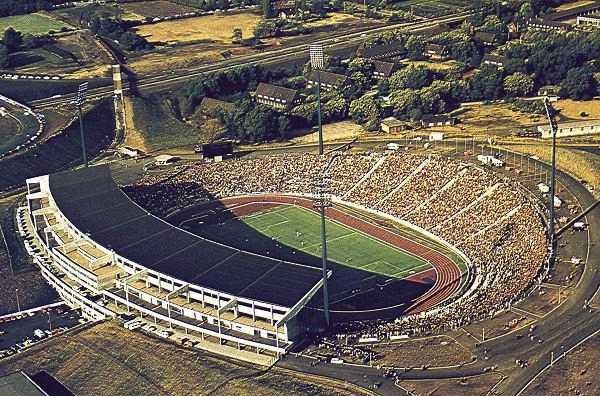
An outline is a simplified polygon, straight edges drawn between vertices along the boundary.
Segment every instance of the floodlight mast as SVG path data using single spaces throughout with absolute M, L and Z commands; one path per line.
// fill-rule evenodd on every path
M 327 253 L 326 222 L 325 218 L 326 212 L 326 207 L 331 206 L 331 204 L 328 192 L 327 173 L 328 169 L 332 162 L 330 162 L 323 170 L 322 174 L 318 175 L 314 183 L 314 199 L 313 204 L 315 208 L 319 210 L 321 226 L 321 244 L 322 274 L 323 308 L 326 328 L 329 328 L 330 324 L 329 302 L 327 282 L 328 273 L 327 268 Z M 320 72 L 324 65 L 324 59 L 323 46 L 319 44 L 310 45 L 310 60 L 311 68 L 317 72 L 317 105 L 318 123 L 319 145 L 319 155 L 324 155 L 322 124 L 321 108 L 320 87 L 321 83 L 320 78 Z
M 552 265 L 554 259 L 556 254 L 556 245 L 555 222 L 555 210 L 554 203 L 556 191 L 556 143 L 557 125 L 554 116 L 554 110 L 547 96 L 544 99 L 544 104 L 552 138 L 551 167 L 550 195 L 549 204 L 549 215 L 548 232 L 550 240 L 551 251 L 549 265 Z
M 80 128 L 82 155 L 83 163 L 85 167 L 88 167 L 88 163 L 86 149 L 85 140 L 84 127 L 82 107 L 85 101 L 88 88 L 88 82 L 85 82 L 79 85 L 76 100 L 76 104 L 78 109 L 78 113 Z
M 328 163 L 323 169 L 322 173 L 316 176 L 314 180 L 313 203 L 314 208 L 319 209 L 321 224 L 321 237 L 322 279 L 323 301 L 323 308 L 326 327 L 329 328 L 330 324 L 330 316 L 328 290 L 327 252 L 326 229 L 325 212 L 327 207 L 331 207 L 331 201 L 329 187 L 329 170 L 338 154 L 332 156 Z
M 321 87 L 320 74 L 321 70 L 324 66 L 324 59 L 323 46 L 319 44 L 315 44 L 310 46 L 310 58 L 311 68 L 316 71 L 317 75 L 317 104 L 318 122 L 319 144 L 319 153 L 321 156 L 324 152 L 323 144 L 322 121 L 321 108 L 321 104 L 320 85 Z

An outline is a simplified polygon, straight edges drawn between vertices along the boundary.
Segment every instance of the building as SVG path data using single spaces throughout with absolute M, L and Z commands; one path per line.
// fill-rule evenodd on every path
M 407 127 L 406 123 L 399 120 L 394 117 L 389 117 L 382 120 L 380 127 L 381 127 L 381 131 L 385 133 L 398 133 L 403 131 L 408 128 Z
M 477 31 L 474 36 L 476 40 L 480 42 L 484 45 L 487 46 L 494 46 L 499 43 L 498 42 L 497 34 L 483 31 Z
M 378 79 L 388 78 L 401 67 L 398 63 L 390 61 L 373 60 L 374 69 L 373 76 Z
M 259 83 L 254 95 L 256 102 L 262 104 L 272 107 L 279 110 L 287 110 L 299 103 L 298 93 L 297 90 L 287 88 L 265 83 Z
M 556 21 L 570 19 L 577 17 L 583 16 L 583 17 L 592 15 L 598 13 L 600 10 L 600 1 L 596 1 L 590 4 L 574 7 L 546 15 L 543 19 L 550 21 Z
M 495 66 L 498 69 L 503 69 L 505 65 L 507 60 L 504 56 L 489 54 L 485 54 L 482 60 L 482 64 Z
M 448 59 L 449 55 L 449 51 L 448 47 L 444 45 L 434 44 L 427 44 L 424 49 L 424 56 L 430 59 L 435 60 L 444 60 Z
M 557 138 L 573 136 L 588 135 L 600 133 L 600 120 L 587 120 L 583 121 L 560 123 L 557 126 L 557 130 L 556 134 Z M 538 126 L 538 132 L 540 132 L 543 139 L 552 138 L 552 134 L 549 126 Z
M 431 115 L 427 116 L 424 116 L 420 123 L 423 128 L 435 127 L 448 126 L 452 126 L 456 124 L 458 118 L 445 115 Z
M 178 157 L 166 154 L 162 154 L 155 157 L 155 164 L 159 166 L 164 166 L 172 164 L 178 161 L 179 159 Z
M 596 28 L 600 27 L 600 15 L 596 15 L 598 16 L 578 16 L 576 20 L 576 25 L 579 26 L 589 26 L 596 27 Z
M 347 76 L 340 74 L 324 71 L 320 71 L 320 77 L 321 89 L 327 90 L 334 89 L 340 89 L 344 88 L 348 80 Z M 311 71 L 307 79 L 307 88 L 311 88 L 317 85 L 318 77 L 316 71 Z
M 27 179 L 27 206 L 19 209 L 19 221 L 25 223 L 40 253 L 34 258 L 44 277 L 69 306 L 81 309 L 84 316 L 94 319 L 101 319 L 128 314 L 137 315 L 139 319 L 159 323 L 167 329 L 180 331 L 203 340 L 203 348 L 236 357 L 249 354 L 253 359 L 260 353 L 267 352 L 268 365 L 292 347 L 293 342 L 305 332 L 296 315 L 319 290 L 323 282 L 320 268 L 292 263 L 242 251 L 210 241 L 173 226 L 149 213 L 136 204 L 117 186 L 107 165 L 101 165 Z
M 539 88 L 537 92 L 538 96 L 554 96 L 558 95 L 561 89 L 561 87 L 556 85 L 547 85 Z
M 73 393 L 69 391 L 66 387 L 46 372 L 43 371 L 31 376 L 22 371 L 17 371 L 4 376 L 0 376 L 0 395 L 7 396 L 73 396 Z
M 367 59 L 373 59 L 373 60 L 389 58 L 406 55 L 406 50 L 402 42 L 397 40 L 390 41 L 392 42 L 382 44 L 378 44 L 368 47 L 364 44 L 358 48 L 356 53 L 357 57 L 361 57 Z
M 445 138 L 445 133 L 441 132 L 431 132 L 429 135 L 429 141 L 443 141 Z
M 553 20 L 547 19 L 532 18 L 527 21 L 527 26 L 529 29 L 545 31 L 550 31 L 567 32 L 571 30 L 571 25 L 567 23 L 559 22 Z

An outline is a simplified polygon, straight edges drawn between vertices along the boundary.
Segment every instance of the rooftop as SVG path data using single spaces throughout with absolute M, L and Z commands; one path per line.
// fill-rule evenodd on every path
M 288 88 L 266 83 L 260 82 L 256 90 L 256 95 L 265 97 L 281 99 L 289 103 L 293 102 L 297 94 L 296 90 Z
M 291 308 L 320 281 L 321 272 L 318 268 L 282 261 L 259 255 L 245 252 L 207 240 L 180 229 L 150 214 L 138 206 L 115 184 L 108 166 L 102 165 L 49 175 L 50 192 L 58 208 L 78 230 L 88 235 L 95 243 L 145 267 L 185 282 L 236 296 Z

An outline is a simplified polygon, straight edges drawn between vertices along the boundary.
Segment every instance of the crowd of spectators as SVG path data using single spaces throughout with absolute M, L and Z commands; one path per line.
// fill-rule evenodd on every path
M 471 287 L 461 295 L 427 312 L 403 316 L 393 321 L 349 323 L 338 329 L 340 333 L 385 339 L 398 334 L 425 334 L 456 327 L 493 315 L 521 297 L 522 293 L 536 281 L 547 254 L 546 235 L 537 211 L 515 184 L 475 164 L 446 157 L 408 152 L 385 154 L 367 152 L 359 154 L 330 154 L 323 156 L 304 153 L 260 157 L 246 160 L 235 160 L 179 166 L 159 175 L 148 175 L 135 185 L 126 187 L 127 193 L 140 204 L 159 216 L 165 216 L 172 210 L 205 200 L 242 194 L 277 193 L 311 194 L 314 181 L 331 161 L 327 176 L 332 194 L 348 202 L 373 208 L 408 221 L 429 231 L 458 247 L 471 261 Z

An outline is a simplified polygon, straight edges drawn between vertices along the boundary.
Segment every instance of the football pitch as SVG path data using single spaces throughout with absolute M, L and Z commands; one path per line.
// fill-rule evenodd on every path
M 432 267 L 428 262 L 409 253 L 387 244 L 363 233 L 336 222 L 327 220 L 326 225 L 328 259 L 340 264 L 374 273 L 392 277 L 402 278 L 413 273 L 424 271 Z M 320 218 L 318 214 L 307 209 L 295 206 L 282 205 L 238 218 L 246 225 L 282 244 L 315 256 L 321 256 Z

